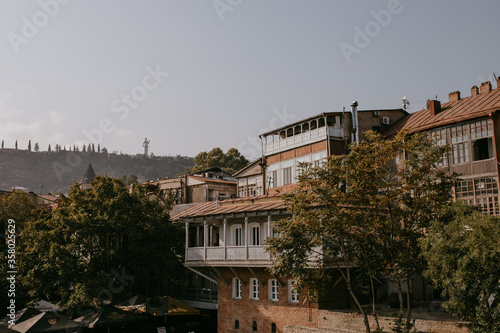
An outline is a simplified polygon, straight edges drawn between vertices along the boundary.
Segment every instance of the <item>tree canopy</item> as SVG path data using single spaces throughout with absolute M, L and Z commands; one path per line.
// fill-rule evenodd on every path
M 206 169 L 217 166 L 232 174 L 236 172 L 245 166 L 250 162 L 235 148 L 229 148 L 225 154 L 221 148 L 215 147 L 211 151 L 207 152 L 201 152 L 195 156 L 194 161 L 194 166 L 190 169 L 187 170 L 187 172 L 194 172 Z
M 389 140 L 372 132 L 366 132 L 366 139 L 357 144 L 350 144 L 348 155 L 329 156 L 322 166 L 301 165 L 297 190 L 285 197 L 286 204 L 293 217 L 279 221 L 274 228 L 279 236 L 268 239 L 268 250 L 275 259 L 272 269 L 275 274 L 290 275 L 296 278 L 299 285 L 315 293 L 328 278 L 332 269 L 336 269 L 342 276 L 351 295 L 365 319 L 366 328 L 369 333 L 368 320 L 359 300 L 360 291 L 353 280 L 352 271 L 356 269 L 358 277 L 365 280 L 372 304 L 372 314 L 376 314 L 374 303 L 375 279 L 394 281 L 399 287 L 400 310 L 403 311 L 402 283 L 421 269 L 419 239 L 435 214 L 450 201 L 452 178 L 438 166 L 447 148 L 438 146 L 424 134 L 419 133 L 411 135 L 404 132 Z M 411 319 L 411 308 L 408 303 L 407 322 Z
M 72 187 L 68 196 L 62 196 L 60 206 L 49 219 L 40 219 L 26 225 L 21 235 L 22 241 L 19 262 L 21 284 L 31 298 L 42 298 L 60 302 L 68 307 L 91 300 L 117 298 L 134 292 L 149 293 L 159 293 L 164 283 L 176 280 L 181 269 L 183 246 L 182 228 L 173 224 L 169 218 L 170 202 L 162 202 L 157 199 L 148 199 L 139 187 L 129 190 L 120 180 L 107 177 L 95 177 L 90 189 L 82 189 L 75 183 Z
M 437 288 L 442 288 L 444 296 L 449 298 L 443 304 L 448 311 L 464 320 L 472 322 L 472 332 L 500 332 L 500 218 L 482 213 L 462 203 L 457 203 L 442 213 L 431 226 L 429 232 L 422 241 L 423 255 L 429 264 L 425 274 Z

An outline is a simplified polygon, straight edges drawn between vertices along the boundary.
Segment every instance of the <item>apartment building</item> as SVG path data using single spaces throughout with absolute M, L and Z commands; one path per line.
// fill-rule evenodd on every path
M 461 176 L 454 189 L 453 195 L 456 200 L 463 200 L 470 204 L 478 206 L 481 210 L 490 214 L 498 215 L 500 211 L 498 205 L 498 191 L 500 140 L 500 79 L 496 82 L 497 88 L 493 90 L 491 82 L 487 81 L 482 83 L 479 87 L 473 86 L 469 97 L 462 98 L 459 91 L 450 92 L 448 102 L 442 103 L 436 100 L 429 101 L 426 109 L 407 115 L 391 127 L 386 135 L 392 135 L 403 129 L 413 132 L 427 132 L 440 145 L 449 145 L 452 149 L 444 158 L 443 165 L 449 166 L 451 171 Z
M 284 326 L 293 324 L 306 327 L 318 327 L 318 310 L 323 306 L 350 307 L 350 301 L 345 287 L 340 283 L 335 284 L 335 292 L 323 294 L 323 299 L 308 300 L 294 289 L 294 282 L 292 278 L 273 276 L 267 270 L 272 264 L 272 258 L 265 251 L 266 237 L 273 237 L 273 224 L 277 221 L 290 216 L 283 202 L 283 195 L 294 188 L 303 161 L 319 165 L 328 155 L 344 153 L 348 143 L 361 138 L 366 130 L 384 130 L 408 115 L 403 109 L 357 111 L 357 103 L 353 103 L 351 112 L 330 112 L 317 115 L 262 134 L 263 148 L 262 158 L 251 163 L 233 176 L 237 179 L 239 198 L 198 204 L 173 216 L 173 220 L 185 223 L 186 232 L 185 267 L 217 285 L 218 291 L 218 332 L 283 332 Z M 334 293 L 337 299 L 332 299 Z

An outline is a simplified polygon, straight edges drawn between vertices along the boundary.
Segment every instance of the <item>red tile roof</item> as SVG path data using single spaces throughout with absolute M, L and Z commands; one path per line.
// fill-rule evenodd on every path
M 487 93 L 483 93 L 473 96 L 462 98 L 461 100 L 445 103 L 441 105 L 441 112 L 433 116 L 430 113 L 429 109 L 425 109 L 408 115 L 392 126 L 384 135 L 391 136 L 403 129 L 407 129 L 413 132 L 422 131 L 451 124 L 487 116 L 492 112 L 500 109 L 500 89 L 497 88 Z

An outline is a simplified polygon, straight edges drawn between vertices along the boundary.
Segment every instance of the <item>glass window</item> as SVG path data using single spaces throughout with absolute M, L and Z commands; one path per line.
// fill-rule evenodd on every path
M 473 182 L 472 178 L 467 180 L 463 180 L 457 181 L 455 189 L 456 194 L 456 198 L 474 197 L 474 191 Z
M 480 120 L 472 123 L 470 124 L 471 138 L 471 139 L 475 139 L 494 136 L 493 135 L 493 125 L 491 119 L 483 119 L 485 120 Z
M 469 163 L 469 147 L 468 142 L 461 142 L 463 143 L 459 143 L 453 144 L 452 148 L 453 158 L 453 164 Z
M 250 245 L 256 245 L 254 246 L 260 245 L 260 225 L 257 223 L 252 223 L 249 225 L 250 241 Z
M 289 302 L 294 303 L 298 303 L 299 301 L 299 296 L 298 292 L 295 287 L 296 287 L 296 281 L 294 280 L 288 280 L 288 294 Z
M 267 174 L 268 189 L 269 188 L 273 188 L 278 186 L 277 179 L 277 171 L 269 171 Z
M 250 280 L 250 299 L 258 300 L 259 298 L 259 282 L 257 279 L 253 278 L 251 279 Z
M 287 167 L 289 168 L 285 168 L 282 170 L 283 174 L 283 185 L 287 185 L 292 184 L 292 179 L 293 167 Z
M 238 278 L 233 278 L 233 298 L 237 299 L 241 299 L 241 280 Z
M 234 233 L 233 231 L 234 239 L 234 246 L 240 246 L 244 245 L 242 242 L 242 226 L 240 225 L 238 225 L 233 227 Z
M 271 279 L 268 284 L 269 286 L 269 299 L 272 301 L 278 301 L 278 283 L 277 279 Z
M 476 196 L 481 196 L 485 195 L 498 194 L 497 180 L 496 177 L 487 177 L 483 178 L 477 179 L 475 181 L 475 188 Z

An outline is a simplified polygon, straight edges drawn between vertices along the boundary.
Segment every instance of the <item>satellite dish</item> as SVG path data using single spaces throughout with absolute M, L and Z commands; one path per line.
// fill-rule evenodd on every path
M 430 101 L 431 100 L 427 99 L 426 104 L 426 108 L 429 109 L 430 105 Z

